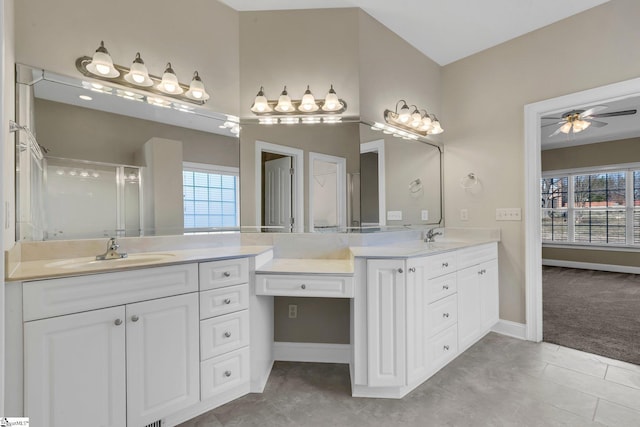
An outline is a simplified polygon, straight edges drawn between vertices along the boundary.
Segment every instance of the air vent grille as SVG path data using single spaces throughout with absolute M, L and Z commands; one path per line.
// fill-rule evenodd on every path
M 162 427 L 162 420 L 158 420 L 152 423 L 148 424 L 145 426 L 143 427 Z

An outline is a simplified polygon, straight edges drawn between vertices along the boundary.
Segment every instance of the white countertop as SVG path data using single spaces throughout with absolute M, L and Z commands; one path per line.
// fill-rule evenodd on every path
M 12 271 L 7 271 L 6 281 L 19 281 L 43 279 L 57 277 L 70 276 L 126 270 L 133 268 L 143 268 L 194 262 L 203 262 L 231 258 L 255 256 L 272 249 L 272 246 L 230 246 L 228 247 L 220 247 L 164 251 L 137 253 L 133 253 L 127 258 L 120 260 L 95 261 L 95 256 L 65 259 L 51 259 L 21 262 L 16 264 Z
M 262 274 L 320 274 L 343 275 L 353 275 L 354 271 L 353 259 L 296 259 L 276 258 L 257 269 L 255 273 Z
M 381 246 L 371 246 L 351 247 L 350 250 L 354 257 L 377 258 L 405 258 L 423 256 L 446 252 L 454 250 L 499 241 L 488 237 L 487 239 L 451 240 L 438 240 L 434 242 L 427 243 L 421 240 L 417 241 L 403 242 Z

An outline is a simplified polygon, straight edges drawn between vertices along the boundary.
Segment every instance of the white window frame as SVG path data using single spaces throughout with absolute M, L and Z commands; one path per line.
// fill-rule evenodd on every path
M 237 181 L 236 190 L 236 216 L 237 222 L 234 228 L 238 228 L 240 225 L 240 181 L 239 168 L 226 166 L 207 164 L 203 163 L 189 162 L 184 161 L 183 164 L 183 171 L 204 172 L 202 173 L 214 174 L 229 175 L 236 176 Z M 200 227 L 194 227 L 186 228 L 185 226 L 185 230 L 196 230 L 203 229 Z
M 640 211 L 640 207 L 635 206 L 634 201 L 633 184 L 634 186 L 633 172 L 640 171 L 640 163 L 628 163 L 622 164 L 583 168 L 577 168 L 560 170 L 546 171 L 542 172 L 541 178 L 557 178 L 568 177 L 568 196 L 567 217 L 567 241 L 558 241 L 542 240 L 543 246 L 548 247 L 559 247 L 563 246 L 572 247 L 603 247 L 610 248 L 614 247 L 629 248 L 640 248 L 640 244 L 633 242 L 634 235 L 633 220 L 635 211 Z M 625 243 L 575 242 L 575 231 L 574 212 L 576 211 L 575 202 L 575 192 L 574 177 L 578 175 L 588 175 L 608 173 L 614 172 L 623 172 L 626 174 L 625 181 L 625 208 Z M 611 209 L 601 209 L 603 212 Z

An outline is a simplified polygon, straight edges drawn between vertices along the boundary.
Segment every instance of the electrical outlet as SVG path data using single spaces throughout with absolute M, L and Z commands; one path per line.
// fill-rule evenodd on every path
M 421 213 L 421 220 L 423 221 L 427 221 L 429 218 L 429 214 L 428 210 L 422 210 Z
M 288 305 L 288 316 L 290 319 L 294 319 L 297 318 L 297 305 L 291 304 L 292 305 Z
M 496 221 L 521 221 L 521 208 L 496 208 Z
M 463 221 L 468 221 L 468 209 L 460 209 L 460 220 Z
M 402 211 L 387 211 L 387 220 L 391 221 L 392 220 L 402 220 Z

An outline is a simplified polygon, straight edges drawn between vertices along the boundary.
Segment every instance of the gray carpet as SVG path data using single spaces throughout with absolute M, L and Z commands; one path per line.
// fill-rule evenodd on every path
M 544 266 L 542 270 L 543 282 L 543 340 L 552 343 L 640 365 L 640 275 Z

